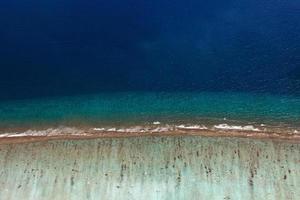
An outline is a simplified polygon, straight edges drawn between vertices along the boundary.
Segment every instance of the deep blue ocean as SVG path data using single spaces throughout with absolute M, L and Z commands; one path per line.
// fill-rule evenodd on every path
M 188 123 L 227 119 L 247 123 L 263 123 L 299 125 L 300 113 L 300 0 L 277 1 L 245 0 L 212 1 L 194 0 L 179 1 L 161 0 L 146 1 L 142 0 L 93 0 L 89 1 L 77 0 L 9 0 L 0 2 L 0 128 L 25 126 L 29 127 L 46 124 L 63 125 L 82 123 L 92 124 L 111 123 L 145 123 L 157 120 L 167 123 L 181 121 Z

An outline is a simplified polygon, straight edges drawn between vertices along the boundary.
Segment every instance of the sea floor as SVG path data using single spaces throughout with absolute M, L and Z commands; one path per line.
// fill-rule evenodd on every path
M 147 136 L 139 137 L 103 138 L 84 140 L 63 140 L 43 141 L 27 143 L 0 143 L 0 199 L 37 199 L 41 200 L 56 199 L 128 199 L 132 200 L 137 199 L 225 199 L 300 199 L 300 144 L 289 141 L 263 140 L 244 138 L 210 137 L 196 136 Z

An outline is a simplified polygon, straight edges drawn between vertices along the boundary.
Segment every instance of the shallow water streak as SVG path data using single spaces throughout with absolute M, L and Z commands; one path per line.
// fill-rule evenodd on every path
M 215 138 L 189 136 L 185 137 L 147 137 L 125 138 L 105 138 L 93 140 L 57 141 L 20 144 L 12 144 L 0 145 L 0 199 L 118 199 L 122 196 L 122 199 L 295 199 L 300 196 L 300 144 L 232 138 Z

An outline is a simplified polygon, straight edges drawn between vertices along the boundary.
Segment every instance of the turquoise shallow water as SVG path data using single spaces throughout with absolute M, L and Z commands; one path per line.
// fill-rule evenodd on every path
M 0 129 L 23 127 L 27 127 L 71 125 L 86 125 L 97 126 L 111 124 L 148 124 L 154 121 L 159 121 L 166 124 L 193 123 L 204 124 L 208 123 L 217 124 L 222 123 L 225 118 L 229 124 L 260 124 L 264 123 L 277 126 L 291 126 L 296 127 L 300 126 L 300 97 L 294 96 L 280 96 L 261 94 L 237 93 L 200 93 L 195 92 L 159 93 L 139 93 L 129 92 L 125 93 L 105 93 L 101 94 L 37 99 L 33 99 L 13 101 L 0 102 Z

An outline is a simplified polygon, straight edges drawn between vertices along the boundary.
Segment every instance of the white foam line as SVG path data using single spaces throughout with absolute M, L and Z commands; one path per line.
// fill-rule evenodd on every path
M 97 131 L 105 131 L 105 128 L 95 128 L 92 130 Z
M 0 138 L 9 137 L 15 137 L 34 136 L 46 136 L 63 135 L 67 134 L 74 135 L 80 135 L 84 134 L 84 131 L 79 129 L 67 127 L 62 127 L 64 128 L 57 128 L 55 129 L 51 128 L 43 130 L 28 130 L 24 132 L 19 132 L 21 133 L 16 132 L 0 134 Z
M 112 132 L 116 132 L 118 130 L 115 128 L 110 128 L 105 131 Z
M 205 126 L 196 125 L 190 126 L 181 125 L 177 126 L 174 126 L 179 129 L 194 130 L 205 130 L 209 129 Z
M 243 126 L 235 125 L 229 125 L 225 123 L 224 124 L 220 124 L 212 126 L 207 127 L 203 125 L 188 125 L 182 124 L 177 126 L 175 125 L 169 125 L 159 126 L 156 124 L 158 126 L 136 126 L 125 128 L 107 127 L 105 128 L 101 127 L 97 127 L 87 130 L 70 127 L 65 127 L 51 128 L 43 130 L 29 130 L 22 132 L 13 132 L 0 134 L 0 138 L 18 137 L 33 136 L 47 136 L 70 135 L 91 135 L 92 131 L 107 132 L 130 133 L 143 133 L 147 132 L 152 133 L 156 133 L 172 131 L 181 130 L 196 130 L 194 131 L 201 130 L 225 130 L 248 131 L 262 131 L 267 128 L 258 129 L 252 125 Z M 298 134 L 300 133 L 300 130 L 293 129 L 295 130 L 291 130 L 291 133 Z
M 111 132 L 128 133 L 136 133 L 140 132 L 143 133 L 149 131 L 150 129 L 146 127 L 136 126 L 138 127 L 124 128 L 120 128 L 118 129 L 114 127 L 106 128 L 108 129 L 102 128 L 93 128 L 94 131 Z
M 216 125 L 213 127 L 217 129 L 228 130 L 237 130 L 252 131 L 260 131 L 260 129 L 256 128 L 255 127 L 251 125 L 243 126 L 237 126 L 231 125 L 233 126 L 226 124 L 218 124 L 220 125 Z
M 7 134 L 0 134 L 0 138 L 9 137 L 9 134 L 5 133 Z

